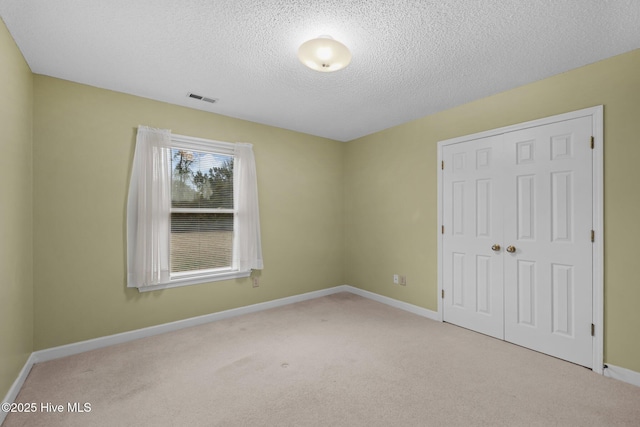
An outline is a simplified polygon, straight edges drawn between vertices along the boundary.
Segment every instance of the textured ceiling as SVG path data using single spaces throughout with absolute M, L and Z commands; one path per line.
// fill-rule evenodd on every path
M 640 47 L 640 0 L 448 0 L 428 1 L 392 0 L 0 0 L 0 13 L 33 72 L 252 121 L 345 141 L 355 138 Z M 297 60 L 297 47 L 307 40 L 327 33 L 351 48 L 353 58 L 349 67 L 334 73 L 318 73 L 307 68 Z M 191 92 L 220 100 L 215 105 L 186 97 Z

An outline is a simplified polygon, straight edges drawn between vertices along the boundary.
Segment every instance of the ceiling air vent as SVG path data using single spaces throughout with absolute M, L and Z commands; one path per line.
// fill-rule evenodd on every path
M 218 99 L 207 97 L 199 95 L 192 93 L 188 93 L 188 97 L 206 102 L 213 103 L 219 102 L 218 101 Z

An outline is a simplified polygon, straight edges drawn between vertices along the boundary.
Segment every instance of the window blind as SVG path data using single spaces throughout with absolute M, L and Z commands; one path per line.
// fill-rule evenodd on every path
M 232 268 L 233 259 L 234 219 L 235 214 L 233 177 L 234 159 L 233 155 L 209 151 L 198 151 L 178 146 L 171 146 L 171 162 L 172 180 L 171 197 L 170 270 L 172 274 L 188 272 L 192 274 L 207 270 Z

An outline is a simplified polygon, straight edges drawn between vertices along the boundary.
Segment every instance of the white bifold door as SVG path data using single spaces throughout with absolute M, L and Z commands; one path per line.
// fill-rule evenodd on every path
M 443 317 L 445 321 L 592 368 L 593 347 L 592 328 L 593 307 L 592 252 L 592 117 L 583 117 L 443 146 L 442 207 L 443 227 L 442 253 Z

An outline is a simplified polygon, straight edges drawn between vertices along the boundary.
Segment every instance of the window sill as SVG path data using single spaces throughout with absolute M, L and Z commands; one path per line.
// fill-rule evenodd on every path
M 169 283 L 151 286 L 142 287 L 138 288 L 139 292 L 146 292 L 173 288 L 198 284 L 207 283 L 218 281 L 249 277 L 251 273 L 251 269 L 247 271 L 229 271 L 206 275 L 176 278 L 172 279 Z

